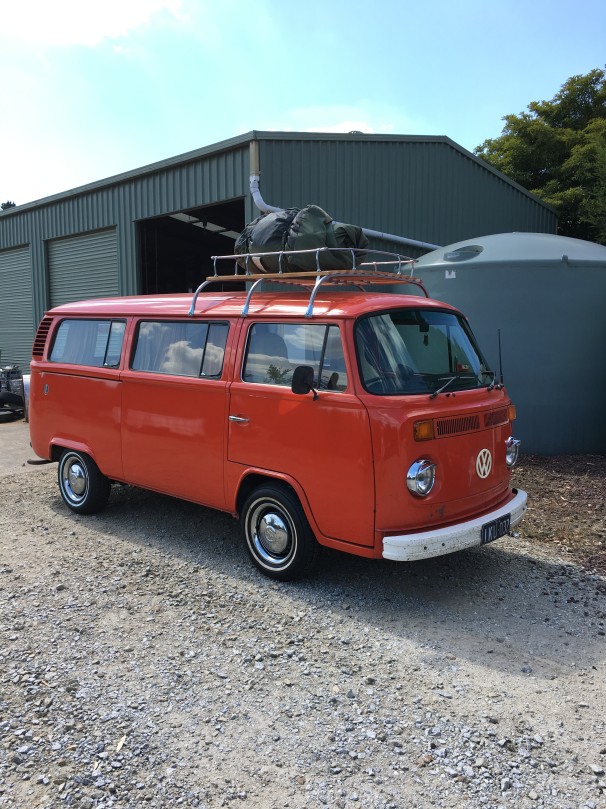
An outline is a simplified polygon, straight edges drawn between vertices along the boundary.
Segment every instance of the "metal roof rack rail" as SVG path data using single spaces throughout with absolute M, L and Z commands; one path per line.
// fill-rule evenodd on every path
M 309 318 L 313 317 L 313 306 L 320 287 L 327 284 L 344 284 L 356 286 L 363 290 L 366 285 L 377 284 L 410 284 L 420 288 L 427 298 L 428 294 L 421 280 L 412 276 L 412 270 L 416 260 L 397 254 L 366 249 L 322 247 L 303 250 L 290 250 L 216 256 L 212 255 L 214 274 L 201 283 L 194 293 L 188 315 L 193 317 L 199 294 L 213 283 L 238 282 L 252 283 L 247 295 L 241 314 L 242 318 L 248 315 L 252 295 L 264 281 L 300 286 L 307 288 L 312 287 L 305 317 Z M 316 271 L 296 271 L 284 270 L 284 257 L 315 254 Z M 321 256 L 326 253 L 349 253 L 351 257 L 351 268 L 336 270 L 326 270 L 321 268 Z M 250 272 L 251 261 L 258 270 L 263 268 L 261 260 L 266 257 L 278 258 L 279 272 Z M 235 260 L 234 272 L 226 275 L 218 274 L 217 263 L 224 260 Z M 369 254 L 377 256 L 377 260 L 368 260 Z M 409 276 L 404 274 L 404 270 L 410 270 Z M 244 260 L 244 273 L 240 271 Z M 356 258 L 367 259 L 357 262 Z M 383 269 L 391 266 L 391 270 Z

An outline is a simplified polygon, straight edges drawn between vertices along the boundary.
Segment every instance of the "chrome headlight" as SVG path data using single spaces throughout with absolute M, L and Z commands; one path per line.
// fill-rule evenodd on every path
M 406 480 L 407 487 L 412 494 L 423 497 L 429 494 L 433 487 L 435 482 L 436 465 L 430 461 L 425 459 L 421 459 L 414 462 L 408 470 Z
M 521 441 L 510 436 L 506 442 L 506 464 L 508 468 L 512 469 L 517 463 Z

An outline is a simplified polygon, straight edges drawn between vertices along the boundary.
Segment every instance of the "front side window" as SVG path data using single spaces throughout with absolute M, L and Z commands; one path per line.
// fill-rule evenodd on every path
M 56 334 L 50 356 L 51 362 L 98 367 L 118 367 L 126 325 L 124 321 L 67 319 L 61 322 Z
M 184 376 L 217 379 L 221 376 L 228 329 L 228 323 L 207 323 L 187 321 L 148 321 L 139 323 L 131 366 L 132 370 Z
M 476 345 L 472 334 L 465 320 L 455 313 L 431 310 L 405 309 L 364 317 L 359 320 L 355 329 L 356 348 L 362 381 L 367 391 L 380 395 L 404 395 L 436 392 L 443 388 L 447 391 L 467 390 L 486 386 L 492 382 L 494 375 L 488 368 Z
M 308 365 L 314 369 L 314 385 L 320 389 L 342 391 L 347 388 L 347 373 L 339 327 L 323 324 L 263 323 L 253 325 L 249 333 L 248 348 L 243 370 L 243 381 L 284 386 L 290 386 L 294 369 L 300 365 Z

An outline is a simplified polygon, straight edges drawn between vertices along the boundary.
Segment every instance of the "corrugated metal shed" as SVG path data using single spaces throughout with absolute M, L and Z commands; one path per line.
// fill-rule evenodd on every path
M 0 251 L 15 245 L 31 244 L 33 316 L 32 331 L 50 304 L 46 247 L 47 241 L 108 228 L 117 228 L 118 240 L 119 294 L 134 294 L 139 291 L 137 267 L 135 221 L 168 214 L 235 197 L 244 197 L 248 189 L 248 139 L 237 138 L 230 141 L 116 176 L 34 202 L 19 206 L 0 213 Z
M 556 233 L 556 218 L 554 212 L 527 191 L 446 137 L 367 135 L 333 135 L 270 133 L 257 133 L 260 144 L 262 190 L 265 201 L 277 206 L 290 207 L 312 202 L 321 206 L 336 218 L 366 227 L 437 244 L 443 244 L 481 234 L 518 230 Z
M 312 202 L 325 208 L 335 219 L 437 245 L 476 234 L 510 229 L 555 232 L 556 222 L 554 211 L 446 137 L 253 132 L 0 213 L 0 253 L 17 248 L 27 248 L 28 267 L 23 269 L 30 285 L 31 299 L 20 304 L 19 323 L 30 322 L 30 338 L 19 349 L 20 355 L 28 355 L 36 325 L 53 300 L 51 280 L 59 281 L 62 301 L 69 292 L 69 278 L 59 266 L 51 267 L 55 240 L 93 235 L 102 231 L 115 233 L 116 289 L 121 294 L 189 288 L 199 282 L 210 268 L 208 257 L 214 253 L 232 253 L 234 232 L 258 215 L 248 188 L 252 164 L 259 155 L 261 188 L 265 201 L 277 207 L 301 206 Z M 73 289 L 95 289 L 97 271 L 106 274 L 98 279 L 101 288 L 114 270 L 91 260 L 79 268 L 88 277 Z M 374 247 L 395 249 L 392 243 L 375 240 Z M 399 251 L 418 256 L 418 250 L 399 247 Z

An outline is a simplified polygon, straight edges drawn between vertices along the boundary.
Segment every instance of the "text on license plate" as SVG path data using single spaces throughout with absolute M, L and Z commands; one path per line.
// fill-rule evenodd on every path
M 483 525 L 481 529 L 481 544 L 487 544 L 507 534 L 510 529 L 511 517 L 510 513 L 505 515 Z

